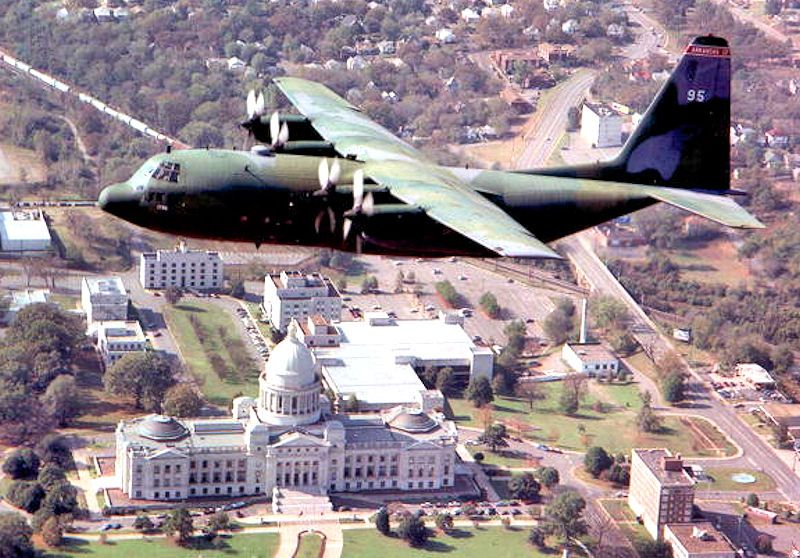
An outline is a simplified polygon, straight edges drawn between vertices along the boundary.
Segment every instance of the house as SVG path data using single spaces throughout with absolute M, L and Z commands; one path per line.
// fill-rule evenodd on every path
M 622 144 L 622 116 L 609 106 L 601 103 L 593 103 L 585 102 L 582 110 L 580 135 L 594 147 L 600 148 L 618 146 Z
M 543 0 L 543 6 L 545 10 L 549 12 L 557 10 L 561 5 L 561 0 Z
M 512 89 L 508 88 L 504 88 L 500 93 L 500 98 L 504 101 L 518 114 L 524 114 L 530 112 L 533 108 L 530 102 Z
M 347 70 L 352 71 L 361 71 L 369 65 L 368 61 L 362 56 L 357 55 L 351 57 L 347 59 L 346 64 Z
M 379 55 L 380 51 L 377 45 L 368 40 L 360 42 L 356 46 L 356 51 L 358 55 L 365 56 L 370 56 Z
M 775 127 L 765 132 L 765 138 L 767 143 L 770 147 L 781 148 L 785 148 L 789 145 L 790 138 L 787 132 L 780 128 Z
M 504 4 L 500 6 L 499 10 L 502 17 L 507 18 L 511 17 L 511 15 L 514 11 L 514 7 L 510 4 Z
M 385 40 L 381 41 L 377 44 L 378 51 L 379 49 L 380 54 L 387 55 L 396 53 L 396 46 L 394 41 Z
M 579 22 L 575 19 L 569 19 L 562 24 L 561 27 L 562 32 L 569 34 L 573 34 L 578 31 L 579 27 Z
M 545 42 L 538 45 L 537 50 L 540 58 L 546 63 L 565 62 L 571 59 L 575 51 L 575 47 L 572 45 L 559 45 Z
M 383 100 L 389 103 L 395 103 L 399 101 L 399 97 L 395 91 L 382 91 L 381 96 Z
M 227 59 L 227 63 L 226 63 L 228 71 L 239 72 L 243 72 L 246 67 L 246 63 L 238 57 L 234 56 Z
M 94 17 L 98 23 L 105 23 L 114 21 L 114 16 L 113 12 L 110 8 L 103 6 L 93 9 Z
M 473 9 L 468 7 L 469 8 L 464 8 L 461 12 L 461 18 L 464 22 L 469 23 L 475 23 L 480 20 L 480 14 Z
M 783 166 L 783 160 L 779 154 L 773 150 L 769 149 L 764 152 L 763 161 L 764 165 L 769 169 L 774 170 L 780 170 Z
M 436 31 L 435 36 L 437 40 L 441 43 L 446 44 L 451 44 L 456 42 L 457 40 L 456 36 L 452 30 L 448 28 L 441 28 Z
M 625 33 L 625 28 L 623 25 L 616 23 L 612 23 L 607 26 L 606 31 L 606 36 L 613 38 L 620 38 L 624 37 Z

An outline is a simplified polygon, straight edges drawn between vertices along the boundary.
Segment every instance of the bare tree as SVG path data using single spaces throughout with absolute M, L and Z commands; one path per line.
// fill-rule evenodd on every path
M 544 399 L 544 392 L 540 384 L 535 382 L 518 382 L 516 386 L 515 393 L 518 397 L 526 399 L 529 406 L 529 411 L 533 411 L 535 401 L 538 400 Z

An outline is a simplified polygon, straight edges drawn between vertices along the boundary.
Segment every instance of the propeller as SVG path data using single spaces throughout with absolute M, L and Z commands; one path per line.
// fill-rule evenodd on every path
M 270 119 L 270 136 L 272 139 L 272 147 L 279 147 L 285 144 L 289 138 L 289 131 L 288 124 L 285 122 L 281 123 L 280 116 L 278 111 L 274 111 Z
M 335 189 L 341 175 L 341 168 L 338 159 L 334 159 L 333 163 L 329 167 L 327 159 L 321 159 L 318 169 L 318 178 L 320 187 L 319 194 L 326 194 Z
M 257 99 L 255 91 L 251 89 L 248 93 L 246 101 L 246 112 L 249 120 L 251 120 L 257 116 Z
M 365 196 L 364 191 L 364 174 L 362 169 L 357 169 L 353 175 L 353 207 L 344 214 L 345 218 L 343 225 L 343 236 L 345 243 L 349 240 L 352 230 L 354 222 L 362 216 L 371 214 L 374 207 L 374 199 L 371 192 Z M 357 246 L 360 246 L 360 236 L 356 237 Z

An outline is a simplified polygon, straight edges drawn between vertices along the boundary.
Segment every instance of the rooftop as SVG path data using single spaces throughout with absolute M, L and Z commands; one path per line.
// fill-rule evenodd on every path
M 689 554 L 705 553 L 735 552 L 730 543 L 714 526 L 711 522 L 698 522 L 700 523 L 670 524 L 666 526 Z
M 609 105 L 601 103 L 584 102 L 584 106 L 588 108 L 597 115 L 605 117 L 619 116 L 619 113 Z
M 663 449 L 634 449 L 633 451 L 645 464 L 654 475 L 658 478 L 662 485 L 673 486 L 693 486 L 694 482 L 690 475 L 683 469 L 681 455 L 673 456 L 669 450 Z
M 16 311 L 28 305 L 36 303 L 47 303 L 50 295 L 50 290 L 34 289 L 24 289 L 26 290 L 14 291 L 11 292 L 12 300 L 9 307 L 9 311 Z
M 139 341 L 145 341 L 144 333 L 139 322 L 134 320 L 110 320 L 100 322 L 98 326 L 98 335 L 102 335 L 109 339 L 113 338 L 114 342 L 130 341 L 134 342 Z
M 4 211 L 0 212 L 0 225 L 2 228 L 3 237 L 11 241 L 32 240 L 37 240 L 50 241 L 51 237 L 46 223 L 41 213 L 38 211 Z
M 617 357 L 613 353 L 600 343 L 568 343 L 568 345 L 582 360 L 601 361 L 616 361 Z
M 113 276 L 109 277 L 83 277 L 91 294 L 118 295 L 124 295 L 127 293 L 121 278 L 117 276 Z

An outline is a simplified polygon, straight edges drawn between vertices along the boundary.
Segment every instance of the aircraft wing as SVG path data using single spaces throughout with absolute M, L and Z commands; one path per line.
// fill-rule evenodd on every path
M 750 229 L 764 228 L 764 225 L 732 199 L 723 195 L 706 193 L 700 191 L 657 186 L 641 186 L 650 197 L 730 227 Z
M 338 153 L 345 157 L 349 156 L 361 161 L 384 160 L 400 160 L 428 162 L 427 158 L 422 153 L 367 117 L 363 112 L 322 84 L 296 77 L 279 77 L 272 80 L 294 106 L 306 117 L 314 128 L 326 141 L 330 141 Z
M 367 163 L 364 167 L 365 175 L 389 190 L 391 194 L 405 203 L 417 207 L 434 220 L 492 251 L 502 256 L 516 257 L 561 259 L 560 255 L 536 238 L 525 228 L 493 203 L 467 186 L 445 168 L 404 161 L 376 161 Z

